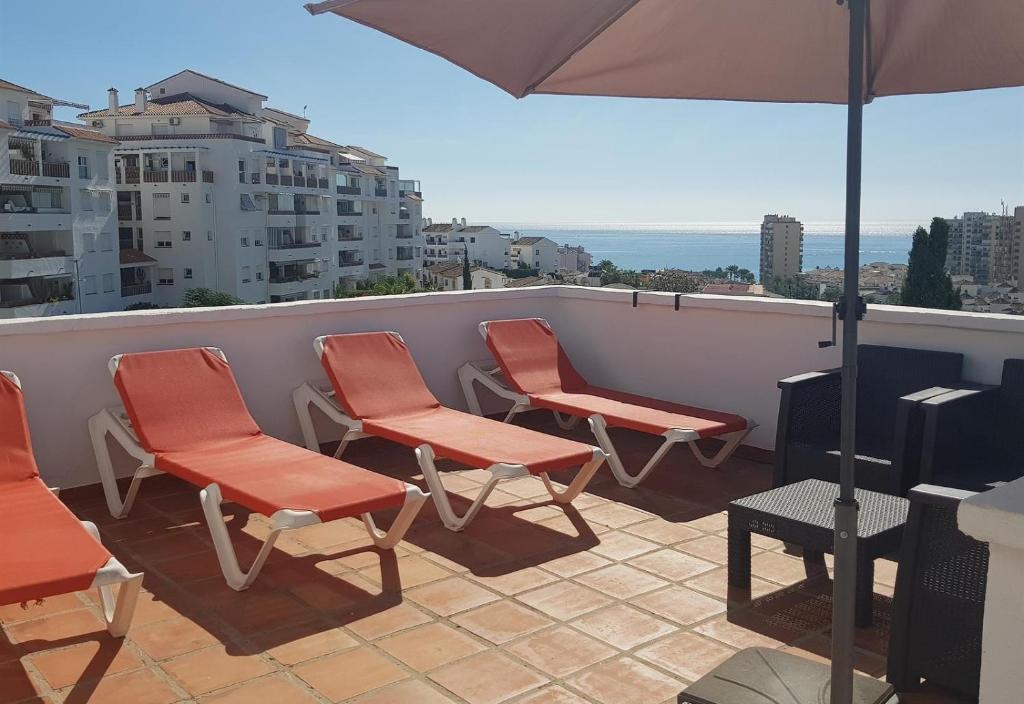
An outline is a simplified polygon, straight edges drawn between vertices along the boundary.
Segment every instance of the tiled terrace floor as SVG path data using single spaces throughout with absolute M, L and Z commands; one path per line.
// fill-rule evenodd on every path
M 117 522 L 107 515 L 98 487 L 64 492 L 63 497 L 81 517 L 96 521 L 111 552 L 132 568 L 146 571 L 144 591 L 128 638 L 114 640 L 102 628 L 92 592 L 49 599 L 24 611 L 16 606 L 0 607 L 0 702 L 98 702 L 152 704 L 183 702 L 287 704 L 303 702 L 526 704 L 660 704 L 739 648 L 756 645 L 789 649 L 821 659 L 829 650 L 830 584 L 803 582 L 803 564 L 775 541 L 754 537 L 753 595 L 727 592 L 724 506 L 730 500 L 768 487 L 771 470 L 748 455 L 735 458 L 717 472 L 699 467 L 685 448 L 677 448 L 640 490 L 621 489 L 603 468 L 589 492 L 567 509 L 552 504 L 536 478 L 499 485 L 477 520 L 461 535 L 444 529 L 429 503 L 405 540 L 392 554 L 371 549 L 361 524 L 352 519 L 284 534 L 257 583 L 243 594 L 230 590 L 222 580 L 194 489 L 167 476 L 146 480 L 131 518 Z M 882 675 L 895 564 L 879 560 L 876 571 L 876 627 L 858 632 L 858 667 L 866 673 Z M 411 451 L 373 439 L 354 443 L 345 459 L 398 476 L 419 477 Z M 268 526 L 260 516 L 233 513 L 230 524 L 242 557 L 253 555 Z M 623 435 L 624 460 L 635 464 L 650 455 L 656 439 Z M 451 491 L 475 494 L 483 473 L 463 470 L 444 477 Z M 918 704 L 946 704 L 956 701 L 934 693 L 900 699 Z M 535 414 L 536 427 L 555 433 L 554 426 Z

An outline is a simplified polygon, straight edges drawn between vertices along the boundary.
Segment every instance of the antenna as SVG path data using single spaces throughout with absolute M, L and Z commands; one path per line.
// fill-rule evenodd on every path
M 303 116 L 305 119 L 308 106 L 309 105 L 304 105 L 303 108 Z

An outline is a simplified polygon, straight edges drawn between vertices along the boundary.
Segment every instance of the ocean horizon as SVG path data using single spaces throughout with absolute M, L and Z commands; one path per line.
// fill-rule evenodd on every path
M 492 222 L 493 226 L 504 232 L 518 232 L 524 236 L 545 236 L 561 244 L 582 245 L 594 257 L 594 263 L 607 258 L 621 268 L 638 269 L 676 268 L 699 271 L 735 264 L 756 273 L 759 268 L 760 222 L 627 223 L 569 222 L 550 223 L 536 222 Z M 876 262 L 906 264 L 917 221 L 862 222 L 860 256 L 861 265 Z M 804 271 L 828 267 L 843 267 L 843 222 L 806 222 L 804 226 Z

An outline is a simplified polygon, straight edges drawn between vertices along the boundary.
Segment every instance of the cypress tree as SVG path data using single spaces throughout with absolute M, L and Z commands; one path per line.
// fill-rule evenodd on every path
M 945 272 L 945 263 L 947 254 L 949 226 L 945 219 L 937 217 L 932 220 L 929 232 L 920 226 L 914 233 L 907 274 L 901 293 L 901 304 L 907 306 L 954 310 L 959 310 L 962 305 L 959 292 L 953 288 L 951 277 Z

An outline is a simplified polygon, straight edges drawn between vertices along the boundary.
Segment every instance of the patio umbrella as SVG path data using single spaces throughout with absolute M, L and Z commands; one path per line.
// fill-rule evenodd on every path
M 848 104 L 844 288 L 838 311 L 843 318 L 840 495 L 836 503 L 832 682 L 831 701 L 850 702 L 854 693 L 852 672 L 857 505 L 854 499 L 854 455 L 857 355 L 857 322 L 864 309 L 858 291 L 862 125 L 862 106 L 878 96 L 959 91 L 1024 85 L 1024 48 L 1019 39 L 1024 22 L 1024 0 L 332 0 L 305 6 L 313 14 L 332 12 L 441 56 L 519 98 L 534 93 L 603 96 Z

